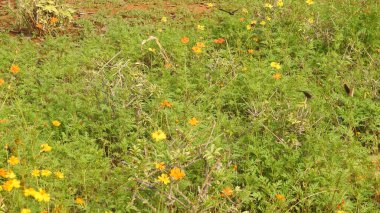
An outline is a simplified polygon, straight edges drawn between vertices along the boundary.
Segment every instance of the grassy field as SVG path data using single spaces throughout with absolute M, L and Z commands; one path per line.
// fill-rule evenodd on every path
M 269 212 L 378 212 L 380 206 L 380 2 L 376 0 L 239 0 L 206 2 L 193 0 L 173 1 L 72 0 L 51 2 L 39 0 L 40 5 L 22 6 L 29 1 L 0 0 L 0 212 Z

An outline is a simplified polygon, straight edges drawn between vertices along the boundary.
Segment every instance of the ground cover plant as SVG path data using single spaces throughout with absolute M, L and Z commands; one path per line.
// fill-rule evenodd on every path
M 183 1 L 61 0 L 8 0 L 0 2 L 0 211 L 5 212 L 307 212 L 377 212 L 380 207 L 379 139 L 380 127 L 380 6 L 378 0 L 281 0 Z

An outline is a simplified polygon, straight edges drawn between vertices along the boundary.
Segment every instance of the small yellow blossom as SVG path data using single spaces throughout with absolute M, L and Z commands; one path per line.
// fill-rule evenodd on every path
M 272 9 L 273 7 L 273 5 L 269 3 L 265 3 L 264 6 L 265 8 Z
M 37 192 L 37 191 L 32 188 L 25 188 L 24 191 L 24 196 L 26 197 L 33 196 L 34 197 Z
M 50 200 L 50 194 L 46 193 L 46 191 L 42 189 L 39 189 L 39 191 L 32 194 L 33 197 L 39 202 L 49 202 Z
M 155 166 L 156 169 L 161 171 L 165 169 L 165 163 L 163 162 L 159 162 L 161 163 L 156 163 Z
M 212 8 L 216 5 L 213 3 L 208 3 L 206 4 L 208 8 Z
M 152 139 L 156 141 L 157 142 L 163 140 L 165 140 L 167 138 L 165 133 L 161 130 L 158 130 L 154 132 L 151 134 Z
M 167 21 L 167 16 L 166 18 L 165 16 L 161 18 L 161 22 L 166 23 Z
M 39 177 L 41 175 L 41 171 L 36 169 L 34 169 L 31 173 L 32 176 L 35 177 Z
M 12 171 L 8 171 L 6 175 L 6 178 L 11 179 L 12 179 L 16 178 L 16 174 Z
M 13 166 L 19 164 L 20 161 L 19 158 L 15 157 L 16 156 L 11 156 L 8 160 L 7 162 L 11 165 Z
M 261 20 L 260 25 L 265 26 L 266 25 L 266 21 L 262 21 Z
M 247 8 L 243 8 L 241 9 L 242 13 L 248 14 L 249 12 Z
M 156 49 L 154 48 L 148 48 L 148 52 L 149 51 L 153 53 L 157 52 L 156 51 Z
M 306 2 L 309 6 L 310 5 L 314 4 L 314 1 L 312 0 L 306 0 Z
M 194 117 L 192 118 L 187 122 L 193 126 L 195 126 L 200 122 Z
M 75 199 L 75 203 L 83 206 L 84 204 L 85 206 L 85 201 L 80 197 L 78 197 Z
M 249 49 L 247 50 L 248 54 L 252 54 L 250 55 L 254 54 L 254 50 L 253 49 Z
M 313 24 L 314 23 L 314 19 L 313 18 L 309 18 L 308 21 L 309 24 Z
M 202 48 L 197 46 L 193 46 L 192 49 L 194 53 L 198 54 L 202 53 Z
M 21 209 L 20 213 L 31 213 L 31 210 L 29 209 L 24 208 L 22 209 Z
M 64 179 L 64 174 L 62 172 L 58 171 L 54 173 L 56 177 L 60 179 Z
M 246 25 L 246 29 L 248 30 L 252 30 L 252 28 L 253 28 L 251 24 L 247 24 L 249 25 Z
M 170 171 L 170 177 L 171 177 L 175 180 L 179 180 L 186 176 L 186 174 L 179 168 L 176 167 L 174 168 Z
M 7 191 L 11 191 L 14 188 L 20 188 L 20 181 L 16 179 L 12 179 L 10 180 L 9 180 L 3 183 L 2 188 L 3 189 Z
M 170 180 L 167 174 L 161 174 L 161 176 L 158 176 L 157 181 L 160 182 L 164 183 L 165 185 L 171 182 L 170 181 Z
M 49 170 L 41 170 L 41 176 L 47 177 L 51 175 L 53 173 Z
M 50 152 L 52 149 L 51 145 L 50 147 L 47 143 L 43 144 L 39 147 L 41 147 L 41 151 L 39 152 Z
M 56 120 L 52 121 L 52 125 L 56 127 L 58 127 L 62 124 L 60 123 L 62 122 Z
M 201 31 L 205 30 L 205 26 L 203 25 L 197 25 L 197 29 Z
M 277 7 L 283 7 L 284 5 L 284 4 L 283 0 L 278 0 L 277 3 Z
M 6 178 L 8 173 L 6 169 L 2 168 L 0 168 L 0 177 Z
M 271 62 L 270 66 L 275 69 L 278 70 L 282 69 L 281 68 L 281 67 L 280 63 L 276 62 Z

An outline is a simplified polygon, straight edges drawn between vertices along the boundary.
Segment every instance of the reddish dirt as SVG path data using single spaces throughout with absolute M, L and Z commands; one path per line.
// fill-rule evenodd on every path
M 157 3 L 149 3 L 149 1 L 145 1 L 148 3 L 127 3 L 123 4 L 107 3 L 103 4 L 95 3 L 90 6 L 84 6 L 85 4 L 78 3 L 78 0 L 68 0 L 65 2 L 73 7 L 76 11 L 74 15 L 74 19 L 90 19 L 93 15 L 102 11 L 108 16 L 112 16 L 116 15 L 130 11 L 147 11 L 161 9 L 167 13 L 171 17 L 176 17 L 176 11 L 180 8 L 185 8 L 194 15 L 199 16 L 203 14 L 211 11 L 206 5 L 202 4 L 192 3 L 194 4 L 183 4 L 175 2 L 167 1 L 159 4 Z M 20 31 L 11 28 L 16 25 L 14 15 L 9 13 L 9 9 L 15 10 L 16 4 L 16 0 L 0 0 L 0 31 L 9 31 L 14 34 Z M 124 15 L 125 18 L 131 18 L 127 15 Z M 103 25 L 102 28 L 106 28 Z

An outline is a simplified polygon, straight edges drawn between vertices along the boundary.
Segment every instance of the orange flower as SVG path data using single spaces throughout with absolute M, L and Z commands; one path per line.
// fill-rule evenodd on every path
M 3 78 L 0 78 L 0 86 L 2 86 L 5 82 Z
M 272 75 L 273 78 L 277 80 L 281 79 L 282 75 L 280 73 L 276 73 Z
M 172 64 L 168 63 L 166 63 L 165 66 L 166 69 L 169 69 L 173 67 Z
M 253 49 L 249 49 L 248 51 L 247 49 L 248 54 L 253 54 L 254 52 L 254 50 Z
M 0 176 L 4 178 L 8 177 L 7 176 L 7 172 L 4 168 L 0 168 Z
M 375 50 L 379 53 L 380 53 L 380 49 Z
M 239 21 L 241 22 L 243 22 L 247 19 L 243 18 L 240 18 Z
M 4 124 L 9 122 L 9 120 L 7 119 L 0 119 L 0 124 Z
M 219 39 L 215 39 L 214 42 L 216 44 L 221 44 L 225 42 L 225 39 L 223 38 L 217 38 Z
M 187 175 L 179 168 L 176 167 L 174 168 L 170 171 L 170 176 L 175 180 L 179 180 L 183 178 L 183 177 Z
M 182 36 L 181 41 L 183 44 L 187 44 L 189 42 L 189 38 L 187 37 L 183 37 Z
M 36 29 L 37 28 L 41 30 L 43 29 L 43 25 L 41 23 L 37 23 L 36 25 Z
M 232 191 L 231 187 L 225 187 L 222 191 L 221 196 L 224 197 L 229 197 L 233 195 L 233 189 Z
M 161 102 L 160 107 L 163 108 L 168 107 L 166 108 L 171 108 L 172 107 L 172 103 L 168 102 L 170 101 L 164 100 L 165 101 Z
M 85 205 L 85 202 L 82 198 L 78 197 L 75 199 L 75 203 L 79 204 L 80 205 Z
M 50 18 L 50 23 L 52 24 L 56 24 L 58 22 L 58 18 L 57 17 L 54 17 Z
M 236 164 L 233 166 L 233 170 L 236 171 L 237 171 L 238 167 Z
M 187 122 L 193 126 L 195 126 L 200 122 L 194 117 L 192 118 Z
M 10 71 L 14 74 L 18 73 L 20 71 L 20 67 L 17 65 L 12 65 Z
M 277 194 L 275 195 L 277 199 L 281 201 L 285 201 L 286 200 L 285 196 L 284 196 L 280 194 Z

